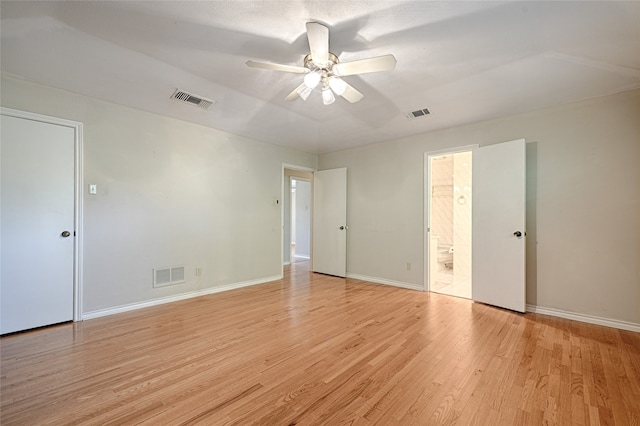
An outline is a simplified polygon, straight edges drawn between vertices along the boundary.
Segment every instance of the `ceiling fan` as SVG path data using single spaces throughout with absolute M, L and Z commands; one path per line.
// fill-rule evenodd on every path
M 329 51 L 329 31 L 327 27 L 315 22 L 308 22 L 306 26 L 310 50 L 310 54 L 304 56 L 304 67 L 270 63 L 250 60 L 245 63 L 250 67 L 302 74 L 305 74 L 304 81 L 284 99 L 288 101 L 292 101 L 298 98 L 307 99 L 314 88 L 321 84 L 323 103 L 327 106 L 335 101 L 334 93 L 353 103 L 360 101 L 364 95 L 344 81 L 341 77 L 352 75 L 391 70 L 396 66 L 396 58 L 391 54 L 348 62 L 339 62 L 338 57 Z

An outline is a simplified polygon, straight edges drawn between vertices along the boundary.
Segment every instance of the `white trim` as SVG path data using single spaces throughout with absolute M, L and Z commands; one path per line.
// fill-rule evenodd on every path
M 301 255 L 297 254 L 293 257 L 307 260 L 310 260 L 310 255 Z
M 600 317 L 561 310 L 559 309 L 542 307 L 534 305 L 527 304 L 526 309 L 528 313 L 534 313 L 558 317 L 576 321 L 598 325 L 620 329 L 636 332 L 640 332 L 640 324 L 631 322 Z
M 459 146 L 457 147 L 447 148 L 425 152 L 425 158 L 429 156 L 438 156 L 442 155 L 458 153 L 463 152 L 472 151 L 475 149 L 479 148 L 479 144 L 471 144 L 469 145 Z
M 314 168 L 303 166 L 296 165 L 288 163 L 282 163 L 283 168 L 282 166 L 283 173 L 285 168 L 288 169 L 300 171 L 310 172 L 312 173 L 316 171 L 316 169 Z
M 0 107 L 0 115 L 36 121 L 68 127 L 73 129 L 74 133 L 74 193 L 74 231 L 75 235 L 74 242 L 74 277 L 73 288 L 74 286 L 73 319 L 74 322 L 82 320 L 83 280 L 83 208 L 84 182 L 83 178 L 84 174 L 83 153 L 83 123 L 75 121 L 35 113 L 8 108 Z
M 431 165 L 429 160 L 431 156 L 437 156 L 441 155 L 472 151 L 478 148 L 479 144 L 472 144 L 463 146 L 424 152 L 423 179 L 424 186 L 423 197 L 423 212 L 424 216 L 423 227 L 423 253 L 424 273 L 422 291 L 430 291 L 429 271 L 430 273 L 429 263 L 430 227 L 431 219 L 430 215 L 431 211 Z
M 423 288 L 421 286 L 409 283 L 368 276 L 358 274 L 348 273 L 347 271 L 346 277 L 348 278 L 380 284 L 403 288 L 413 290 L 419 291 L 423 291 Z
M 85 320 L 111 315 L 173 302 L 187 299 L 236 289 L 265 283 L 280 280 L 282 276 L 275 276 L 267 277 L 215 287 L 200 290 L 167 297 L 129 304 L 84 313 L 83 318 Z

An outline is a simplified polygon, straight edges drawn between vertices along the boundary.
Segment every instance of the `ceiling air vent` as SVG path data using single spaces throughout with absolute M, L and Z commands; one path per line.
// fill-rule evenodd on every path
M 177 88 L 171 98 L 179 101 L 191 104 L 200 108 L 206 110 L 215 102 L 206 98 L 181 90 Z
M 405 116 L 409 119 L 413 119 L 425 116 L 430 114 L 430 111 L 426 108 L 422 109 L 406 113 Z

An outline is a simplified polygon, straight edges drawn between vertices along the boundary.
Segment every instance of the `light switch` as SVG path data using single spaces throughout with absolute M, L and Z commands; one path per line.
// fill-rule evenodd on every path
M 93 184 L 90 184 L 89 187 L 89 193 L 94 195 L 97 194 L 97 185 Z

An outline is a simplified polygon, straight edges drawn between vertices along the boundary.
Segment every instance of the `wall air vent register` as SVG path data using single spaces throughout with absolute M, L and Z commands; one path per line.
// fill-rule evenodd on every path
M 177 267 L 161 268 L 153 268 L 153 287 L 155 288 L 167 286 L 181 283 L 185 282 L 185 266 L 175 266 Z
M 185 90 L 176 89 L 176 90 L 171 97 L 171 99 L 193 105 L 201 109 L 208 110 L 215 102 L 211 100 L 198 95 L 184 91 Z
M 421 117 L 423 117 L 430 114 L 430 112 L 427 108 L 423 108 L 415 111 L 409 112 L 405 114 L 405 117 L 409 119 L 413 119 Z

